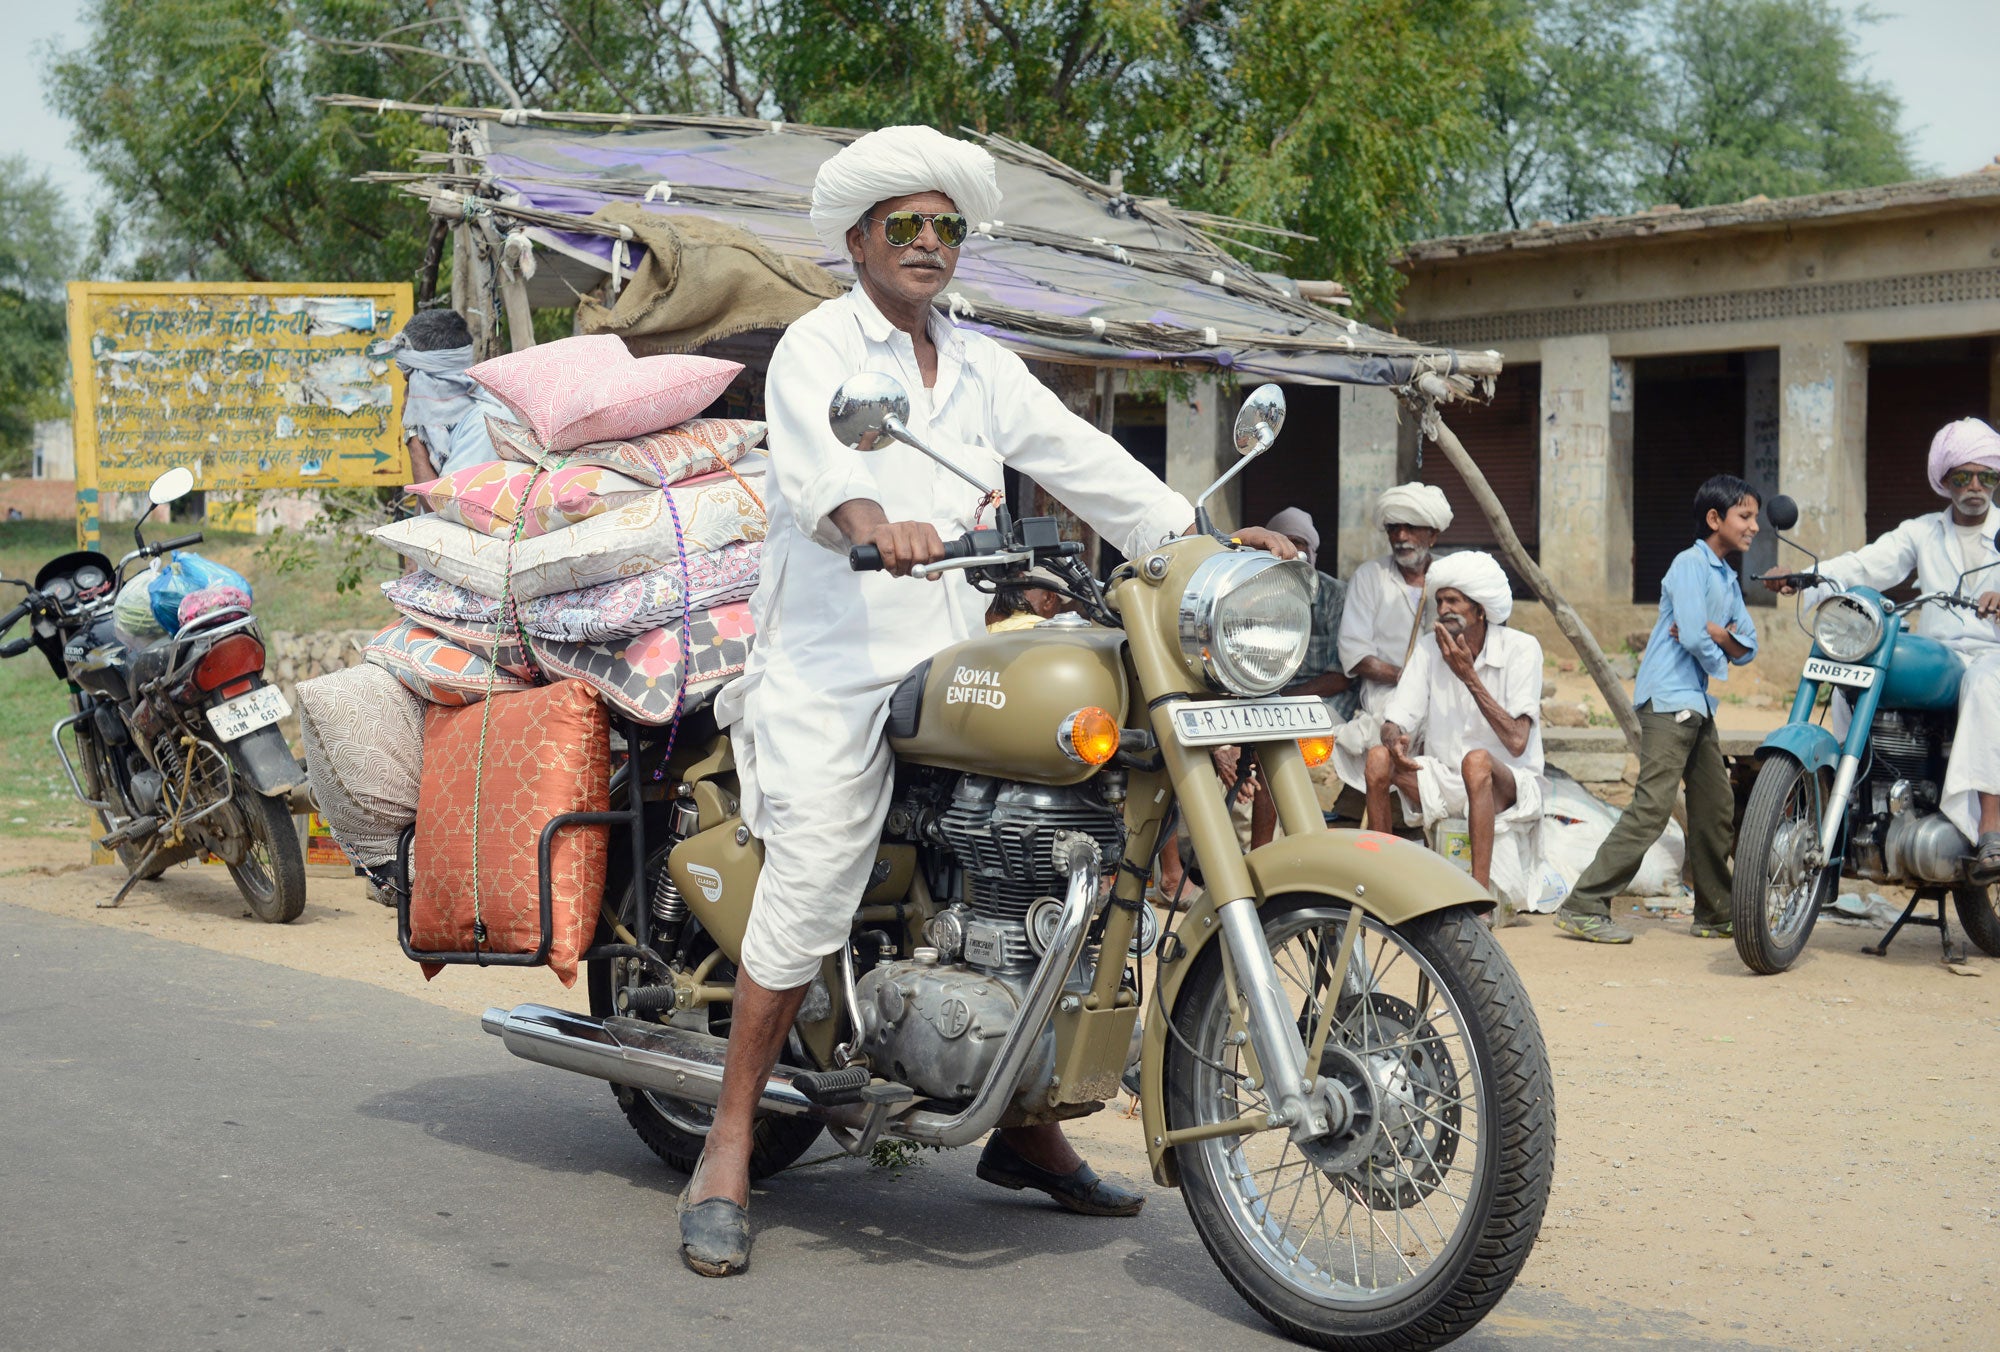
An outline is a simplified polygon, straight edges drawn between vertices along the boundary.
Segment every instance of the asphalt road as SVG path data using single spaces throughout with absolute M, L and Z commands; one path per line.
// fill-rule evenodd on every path
M 1153 1349 L 1284 1347 L 1210 1264 L 1175 1194 L 1158 1190 L 1136 1222 L 1077 1218 L 978 1182 L 971 1150 L 930 1157 L 894 1176 L 845 1158 L 774 1179 L 752 1202 L 760 1231 L 751 1275 L 720 1283 L 691 1276 L 675 1259 L 673 1205 L 681 1181 L 640 1145 L 602 1086 L 511 1058 L 470 1020 L 392 992 L 0 904 L 0 1349 L 42 1349 L 856 1347 L 875 1349 L 1040 1348 L 1070 1338 Z M 1586 1308 L 1524 1282 L 1461 1349 L 1714 1347 L 1707 1328 L 1590 1299 Z

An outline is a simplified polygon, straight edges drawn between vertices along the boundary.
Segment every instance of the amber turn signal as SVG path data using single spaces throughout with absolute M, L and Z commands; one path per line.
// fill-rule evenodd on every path
M 1317 767 L 1327 762 L 1331 757 L 1334 747 L 1334 740 L 1331 736 L 1321 737 L 1316 736 L 1298 739 L 1298 745 L 1306 767 Z
M 1075 711 L 1064 719 L 1058 729 L 1058 743 L 1065 755 L 1084 765 L 1099 766 L 1109 761 L 1117 752 L 1120 740 L 1120 730 L 1116 719 L 1102 708 L 1090 706 Z

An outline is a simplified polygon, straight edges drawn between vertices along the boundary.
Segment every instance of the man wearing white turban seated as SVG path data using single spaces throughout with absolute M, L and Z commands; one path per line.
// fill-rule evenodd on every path
M 700 1274 L 721 1277 L 747 1268 L 750 1244 L 747 1204 L 756 1102 L 823 959 L 846 944 L 892 798 L 892 757 L 884 739 L 888 696 L 909 670 L 949 644 L 983 632 L 987 600 L 956 572 L 937 583 L 909 579 L 911 567 L 943 558 L 942 539 L 988 523 L 1009 465 L 1045 487 L 1129 556 L 1190 530 L 1194 510 L 1105 434 L 1069 411 L 1016 357 L 983 335 L 960 331 L 932 305 L 949 284 L 971 224 L 994 217 L 1001 200 L 992 157 L 983 149 L 925 127 L 892 127 L 861 137 L 822 165 L 814 186 L 810 221 L 831 256 L 852 261 L 858 285 L 793 323 L 774 351 L 765 388 L 773 490 L 760 581 L 751 603 L 759 638 L 744 675 L 717 699 L 717 720 L 732 728 L 744 819 L 766 850 L 741 955 L 720 1104 L 681 1206 L 682 1259 Z M 1054 1125 L 998 1132 L 980 1161 L 980 1177 L 1012 1189 L 1035 1188 L 1084 1214 L 1134 1215 L 1144 1198 L 1099 1179 Z M 846 378 L 868 370 L 892 375 L 911 396 L 911 430 L 990 489 L 983 495 L 915 450 L 892 441 L 864 456 L 838 442 L 827 424 L 830 397 Z M 879 548 L 885 572 L 855 573 L 847 564 L 850 545 Z M 1291 558 L 1290 541 L 1258 529 L 1237 538 Z
M 1886 591 L 1914 576 L 1918 593 L 1953 592 L 1965 573 L 2000 563 L 1994 535 L 2000 522 L 1991 509 L 2000 484 L 2000 433 L 1981 419 L 1967 418 L 1946 425 L 1934 435 L 1928 462 L 1928 479 L 1937 495 L 1948 500 L 1946 509 L 1907 520 L 1863 548 L 1823 561 L 1817 570 L 1840 587 L 1866 586 Z M 1979 886 L 2000 882 L 2000 566 L 1967 579 L 1967 593 L 1976 597 L 1976 611 L 1937 605 L 1922 608 L 1916 631 L 1944 642 L 1968 668 L 1961 680 L 1957 724 L 1942 791 L 1941 812 L 1976 849 L 1968 879 Z M 1769 589 L 1789 594 L 1794 589 L 1775 572 L 1764 579 Z M 1845 700 L 1837 699 L 1839 736 L 1845 734 Z
M 1530 883 L 1538 877 L 1538 830 L 1545 794 L 1540 708 L 1544 656 L 1536 638 L 1505 626 L 1513 605 L 1508 578 L 1489 554 L 1467 550 L 1436 561 L 1429 569 L 1429 584 L 1437 609 L 1437 625 L 1418 644 L 1384 711 L 1379 744 L 1368 752 L 1366 767 L 1370 827 L 1386 831 L 1392 821 L 1392 798 L 1401 799 L 1401 822 L 1429 827 L 1446 818 L 1465 817 L 1469 824 L 1472 876 L 1505 903 L 1526 905 Z M 1410 740 L 1421 732 L 1426 752 L 1413 755 Z
M 1365 756 L 1378 741 L 1382 713 L 1420 637 L 1435 620 L 1426 600 L 1426 578 L 1436 540 L 1452 523 L 1453 513 L 1441 488 L 1412 481 L 1385 491 L 1375 505 L 1375 520 L 1388 538 L 1389 552 L 1358 567 L 1348 586 L 1338 640 L 1340 665 L 1356 686 L 1359 709 L 1337 733 L 1332 766 L 1343 782 L 1357 791 L 1365 789 Z

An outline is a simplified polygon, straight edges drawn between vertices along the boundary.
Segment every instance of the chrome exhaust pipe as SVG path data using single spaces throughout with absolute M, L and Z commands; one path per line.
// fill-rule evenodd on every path
M 619 1017 L 600 1019 L 535 1004 L 524 1004 L 511 1009 L 489 1008 L 480 1020 L 484 1030 L 501 1038 L 508 1051 L 524 1059 L 615 1083 L 712 1106 L 720 1099 L 726 1041 L 712 1035 Z M 815 1106 L 791 1082 L 795 1072 L 781 1065 L 772 1074 L 759 1101 L 760 1110 L 795 1116 L 811 1114 Z

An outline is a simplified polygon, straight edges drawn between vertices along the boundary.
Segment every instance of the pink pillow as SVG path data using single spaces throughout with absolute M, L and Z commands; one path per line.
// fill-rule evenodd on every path
M 472 367 L 469 374 L 527 424 L 542 447 L 551 452 L 564 452 L 594 441 L 622 440 L 687 422 L 714 401 L 743 368 L 740 363 L 693 355 L 662 355 L 636 359 L 615 335 L 590 335 L 567 338 L 498 357 Z

